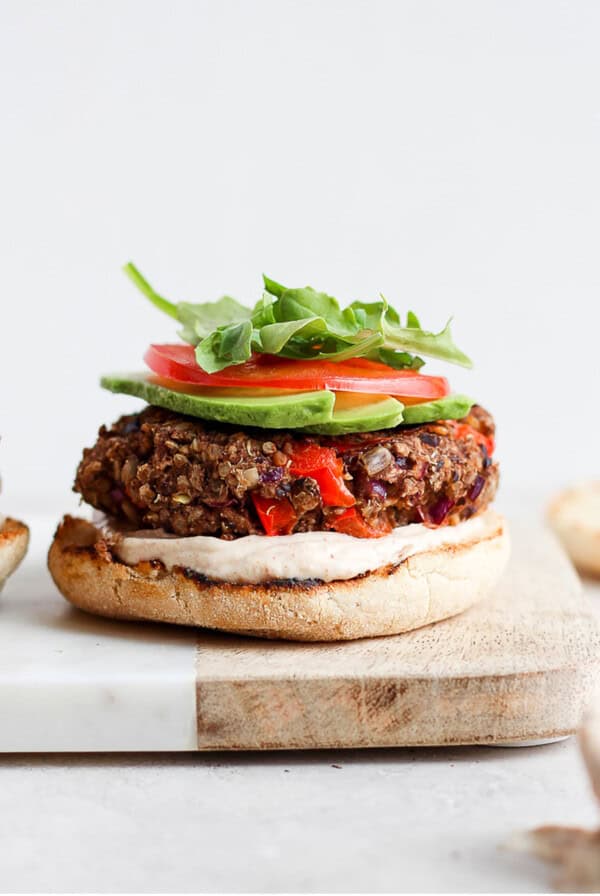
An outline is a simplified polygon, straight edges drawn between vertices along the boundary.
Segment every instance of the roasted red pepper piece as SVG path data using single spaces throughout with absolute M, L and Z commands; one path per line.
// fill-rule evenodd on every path
M 266 498 L 253 493 L 252 499 L 258 515 L 267 535 L 270 536 L 290 534 L 297 520 L 297 515 L 291 503 L 285 498 Z
M 338 532 L 352 536 L 362 538 L 372 538 L 384 536 L 391 531 L 391 524 L 387 520 L 375 526 L 368 524 L 355 508 L 350 508 L 340 514 L 332 515 L 328 520 L 328 526 Z
M 290 471 L 293 475 L 313 478 L 318 484 L 322 501 L 325 506 L 351 507 L 356 503 L 354 496 L 345 483 L 343 477 L 343 463 L 333 448 L 310 444 L 295 447 L 290 467 Z
M 494 437 L 490 436 L 486 436 L 469 424 L 453 421 L 445 421 L 446 425 L 450 424 L 453 428 L 455 437 L 462 439 L 470 437 L 479 445 L 485 447 L 488 455 L 492 457 L 495 447 Z

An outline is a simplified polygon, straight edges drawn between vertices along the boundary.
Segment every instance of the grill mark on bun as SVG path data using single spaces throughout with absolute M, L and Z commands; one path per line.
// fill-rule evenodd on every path
M 495 584 L 507 561 L 509 546 L 504 520 L 490 511 L 489 523 L 480 539 L 418 554 L 394 568 L 380 569 L 350 580 L 319 584 L 293 582 L 243 585 L 219 582 L 207 583 L 187 576 L 177 569 L 167 570 L 161 565 L 147 561 L 132 568 L 113 559 L 102 540 L 102 533 L 86 521 L 65 517 L 49 550 L 48 566 L 55 583 L 66 599 L 79 608 L 109 618 L 175 623 L 258 637 L 306 641 L 339 641 L 395 634 L 415 629 L 460 613 L 484 597 Z

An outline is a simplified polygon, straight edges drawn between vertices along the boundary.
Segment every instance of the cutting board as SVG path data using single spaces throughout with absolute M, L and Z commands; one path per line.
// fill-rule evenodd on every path
M 400 636 L 329 645 L 268 642 L 165 626 L 117 623 L 86 615 L 70 607 L 58 595 L 45 570 L 45 552 L 56 520 L 34 520 L 32 549 L 26 563 L 0 596 L 0 751 L 76 751 L 221 750 L 522 743 L 572 734 L 600 679 L 600 634 L 597 619 L 570 565 L 553 537 L 542 529 L 513 527 L 513 553 L 509 568 L 492 597 L 459 617 Z

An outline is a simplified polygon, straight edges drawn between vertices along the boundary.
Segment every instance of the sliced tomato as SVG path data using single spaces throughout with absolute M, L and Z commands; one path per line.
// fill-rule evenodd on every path
M 356 503 L 354 496 L 345 483 L 343 476 L 343 462 L 332 448 L 325 448 L 318 445 L 308 444 L 294 448 L 290 470 L 292 474 L 313 478 L 318 484 L 323 504 L 327 506 L 350 507 Z
M 382 537 L 391 531 L 391 524 L 387 521 L 378 526 L 374 526 L 366 522 L 355 507 L 346 510 L 340 514 L 332 515 L 328 521 L 328 526 L 338 532 L 355 537 L 366 538 Z
M 442 398 L 449 393 L 449 384 L 444 377 L 423 375 L 411 370 L 396 370 L 384 364 L 361 358 L 340 362 L 291 360 L 267 355 L 256 355 L 243 364 L 231 366 L 217 373 L 208 374 L 197 365 L 193 346 L 182 344 L 150 345 L 143 359 L 154 373 L 172 380 L 198 386 L 235 387 L 253 388 L 258 387 L 290 389 L 297 391 L 313 391 L 323 389 L 335 391 L 391 395 L 408 405 Z
M 251 496 L 258 515 L 266 534 L 270 536 L 290 534 L 297 520 L 297 515 L 291 503 L 285 498 L 281 499 L 277 498 L 268 498 L 257 495 L 253 493 Z

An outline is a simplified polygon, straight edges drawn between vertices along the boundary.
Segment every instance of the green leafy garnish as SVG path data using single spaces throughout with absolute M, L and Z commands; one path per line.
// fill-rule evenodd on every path
M 264 353 L 292 359 L 341 361 L 359 357 L 380 361 L 396 369 L 420 369 L 424 363 L 421 355 L 471 367 L 471 361 L 453 342 L 449 322 L 438 334 L 424 330 L 415 314 L 409 311 L 404 322 L 383 296 L 375 302 L 356 301 L 342 309 L 336 299 L 311 287 L 290 289 L 265 276 L 263 295 L 251 310 L 227 295 L 212 303 L 173 303 L 156 293 L 133 264 L 125 265 L 125 271 L 146 297 L 158 308 L 183 324 L 180 337 L 196 347 L 196 362 L 206 372 L 213 373 L 248 360 L 253 353 Z
M 215 328 L 215 322 L 219 321 L 219 326 L 223 326 L 249 320 L 251 311 L 230 296 L 224 296 L 217 301 L 200 305 L 195 305 L 183 302 L 177 306 L 177 317 L 183 325 L 183 329 L 180 334 L 185 341 L 194 344 L 208 336 Z

